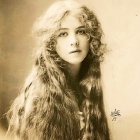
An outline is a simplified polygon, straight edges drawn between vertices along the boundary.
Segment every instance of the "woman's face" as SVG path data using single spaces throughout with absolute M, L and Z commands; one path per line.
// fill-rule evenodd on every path
M 61 28 L 56 32 L 57 37 L 56 41 L 57 41 L 56 47 L 56 51 L 61 58 L 65 61 L 70 64 L 79 64 L 84 60 L 88 53 L 89 49 L 89 41 L 87 36 L 85 27 L 79 20 L 76 16 L 72 15 L 67 15 L 63 20 L 61 24 Z

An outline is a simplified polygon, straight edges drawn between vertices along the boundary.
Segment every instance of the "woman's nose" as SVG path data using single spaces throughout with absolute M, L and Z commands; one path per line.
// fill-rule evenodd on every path
M 70 46 L 77 47 L 79 46 L 79 42 L 78 39 L 75 34 L 72 34 L 70 38 Z

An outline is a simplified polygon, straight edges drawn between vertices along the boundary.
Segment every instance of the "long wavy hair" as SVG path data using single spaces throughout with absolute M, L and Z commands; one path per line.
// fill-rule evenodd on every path
M 19 96 L 15 100 L 8 113 L 9 125 L 8 134 L 16 137 L 21 140 L 110 140 L 108 126 L 106 117 L 104 109 L 103 97 L 103 93 L 101 83 L 101 76 L 100 63 L 103 59 L 104 51 L 104 45 L 102 42 L 102 38 L 103 34 L 100 23 L 94 13 L 84 6 L 74 1 L 59 1 L 52 5 L 50 9 L 47 10 L 37 21 L 34 26 L 33 31 L 37 38 L 38 44 L 38 50 L 35 58 L 35 62 L 32 70 L 28 77 L 22 90 Z M 74 82 L 66 68 L 65 62 L 60 58 L 56 52 L 55 48 L 56 44 L 56 39 L 55 32 L 61 27 L 61 23 L 64 17 L 70 13 L 78 10 L 77 17 L 82 24 L 86 27 L 86 33 L 89 38 L 90 46 L 88 54 L 82 63 L 82 65 L 79 74 L 79 78 L 77 82 Z M 80 126 L 80 121 L 78 113 L 79 111 L 83 111 L 85 126 L 81 133 Z

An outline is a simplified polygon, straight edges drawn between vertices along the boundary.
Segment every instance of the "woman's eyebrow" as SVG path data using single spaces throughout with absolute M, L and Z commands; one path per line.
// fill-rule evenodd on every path
M 69 28 L 60 28 L 59 31 L 64 30 L 69 30 Z M 75 29 L 78 29 L 85 28 L 85 26 L 80 26 Z
M 85 28 L 85 26 L 80 26 L 75 29 L 78 29 Z
M 68 28 L 60 28 L 59 31 L 64 30 L 68 30 Z

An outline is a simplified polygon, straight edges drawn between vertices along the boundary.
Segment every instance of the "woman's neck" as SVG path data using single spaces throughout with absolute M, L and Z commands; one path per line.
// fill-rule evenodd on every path
M 70 74 L 73 79 L 74 80 L 78 80 L 79 76 L 79 72 L 81 67 L 81 64 L 69 64 L 67 65 L 68 69 L 68 70 Z

